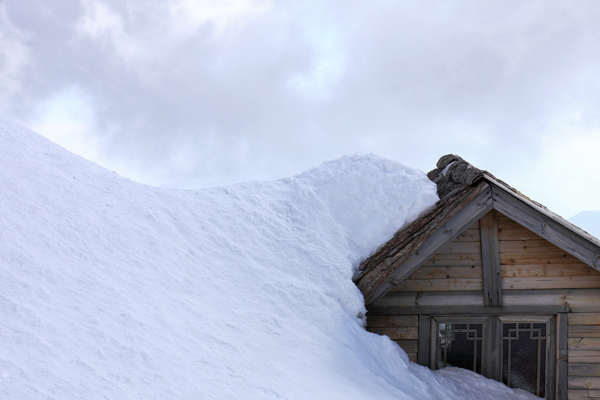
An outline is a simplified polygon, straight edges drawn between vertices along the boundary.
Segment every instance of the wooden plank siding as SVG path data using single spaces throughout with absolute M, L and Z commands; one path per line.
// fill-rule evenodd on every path
M 573 313 L 568 315 L 568 377 L 569 399 L 579 399 L 600 398 L 600 313 L 596 312 L 589 313 Z
M 478 291 L 483 289 L 479 221 L 477 221 L 427 261 L 406 279 L 390 291 L 393 292 L 416 292 L 470 290 Z
M 537 289 L 577 289 L 600 288 L 600 272 L 592 268 L 516 222 L 502 214 L 498 212 L 498 231 L 502 284 L 502 290 Z

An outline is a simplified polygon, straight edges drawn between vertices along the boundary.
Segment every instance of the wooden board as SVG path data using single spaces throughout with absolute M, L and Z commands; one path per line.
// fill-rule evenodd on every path
M 427 260 L 422 266 L 481 266 L 481 253 L 473 254 L 446 254 L 438 253 Z
M 568 368 L 568 376 L 591 376 L 600 377 L 600 364 L 595 364 L 573 363 L 569 363 Z
M 413 273 L 408 279 L 465 279 L 482 278 L 482 268 L 479 266 L 422 266 Z
M 498 232 L 500 241 L 509 240 L 532 241 L 541 241 L 546 240 L 538 235 L 526 229 L 521 227 L 511 228 L 502 228 L 499 226 Z
M 499 251 L 502 253 L 518 253 L 561 252 L 562 250 L 556 246 L 546 241 L 542 240 L 529 241 L 517 240 L 503 240 L 499 242 Z
M 500 261 L 501 265 L 526 265 L 533 264 L 537 265 L 544 264 L 557 264 L 561 265 L 566 264 L 581 264 L 581 261 L 565 252 L 551 252 L 547 253 L 500 253 Z
M 393 340 L 414 340 L 418 339 L 418 327 L 384 327 L 380 328 L 374 327 L 367 327 L 367 331 L 381 335 L 385 335 L 389 337 Z
M 570 338 L 574 337 L 589 338 L 600 338 L 600 325 L 569 325 L 568 334 Z
M 572 289 L 579 289 L 600 288 L 600 276 L 561 276 L 557 277 L 507 277 L 502 279 L 502 287 L 504 290 L 513 289 L 559 289 L 563 288 Z
M 469 290 L 478 291 L 482 290 L 483 286 L 483 281 L 481 277 L 480 278 L 464 279 L 420 279 L 406 280 L 393 288 L 390 292 L 399 292 L 406 291 L 410 292 L 415 291 L 465 291 Z
M 590 338 L 577 337 L 573 338 L 568 338 L 568 345 L 569 351 L 574 350 L 596 350 L 600 351 L 600 338 Z
M 599 363 L 600 361 L 600 354 L 595 355 L 587 354 L 571 354 L 571 351 L 568 356 L 568 359 L 569 363 Z
M 596 399 L 600 399 L 600 390 L 575 390 L 569 389 L 568 392 L 568 399 L 571 400 L 577 400 Z
M 372 327 L 418 327 L 418 316 L 414 315 L 415 316 L 367 316 L 367 326 Z
M 458 241 L 454 240 L 445 246 L 440 249 L 437 254 L 480 254 L 480 243 L 476 242 Z
M 600 325 L 600 304 L 598 313 L 576 313 L 568 315 L 568 320 L 570 325 Z
M 497 212 L 492 210 L 480 219 L 480 232 L 481 244 L 482 266 L 484 301 L 485 305 L 496 306 L 502 306 L 502 300 L 501 267 L 499 257 L 499 247 L 497 221 Z
M 600 276 L 600 272 L 590 267 L 583 263 L 580 262 L 576 264 L 541 264 L 519 265 L 503 265 L 501 269 L 502 277 L 542 277 L 565 276 Z
M 471 314 L 477 312 L 489 313 L 498 312 L 513 314 L 521 311 L 530 313 L 563 312 L 584 313 L 597 312 L 600 302 L 600 289 L 546 289 L 542 290 L 504 290 L 503 295 L 503 308 L 484 308 L 482 291 L 440 292 L 402 292 L 390 293 L 368 307 L 370 315 L 383 313 L 396 314 L 428 314 L 445 313 L 454 308 L 458 314 Z
M 468 242 L 478 242 L 479 240 L 479 227 L 478 222 L 474 224 L 469 228 L 457 236 L 454 240 L 455 241 Z

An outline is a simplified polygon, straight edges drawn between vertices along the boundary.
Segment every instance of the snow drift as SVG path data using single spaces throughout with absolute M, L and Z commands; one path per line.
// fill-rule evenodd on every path
M 437 373 L 408 362 L 405 353 L 386 337 L 368 333 L 362 328 L 363 298 L 352 282 L 353 267 L 402 226 L 436 200 L 434 187 L 421 172 L 375 156 L 354 156 L 332 161 L 294 177 L 273 182 L 253 182 L 221 188 L 187 191 L 148 187 L 124 179 L 65 150 L 34 133 L 8 122 L 0 122 L 0 166 L 1 170 L 0 239 L 0 397 L 26 399 L 334 399 L 516 399 L 530 396 L 466 371 L 450 369 Z

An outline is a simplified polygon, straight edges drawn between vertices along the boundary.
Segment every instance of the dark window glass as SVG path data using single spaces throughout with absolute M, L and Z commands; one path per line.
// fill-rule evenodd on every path
M 439 323 L 438 328 L 438 336 L 437 340 L 438 352 L 437 368 L 443 368 L 447 366 L 459 367 L 481 373 L 482 342 L 483 334 L 483 323 Z
M 502 367 L 503 381 L 508 387 L 519 388 L 528 391 L 540 397 L 545 397 L 546 346 L 547 340 L 546 323 L 502 323 Z

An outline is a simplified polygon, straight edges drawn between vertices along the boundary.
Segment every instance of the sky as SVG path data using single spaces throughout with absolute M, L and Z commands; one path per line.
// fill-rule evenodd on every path
M 328 0 L 295 2 L 267 0 L 0 0 L 0 115 L 17 121 L 80 155 L 133 180 L 147 184 L 183 187 L 207 187 L 251 180 L 275 179 L 296 174 L 323 161 L 358 153 L 374 153 L 428 172 L 443 154 L 457 154 L 567 218 L 585 210 L 600 210 L 596 161 L 600 143 L 600 2 L 592 0 L 499 1 L 390 1 Z

